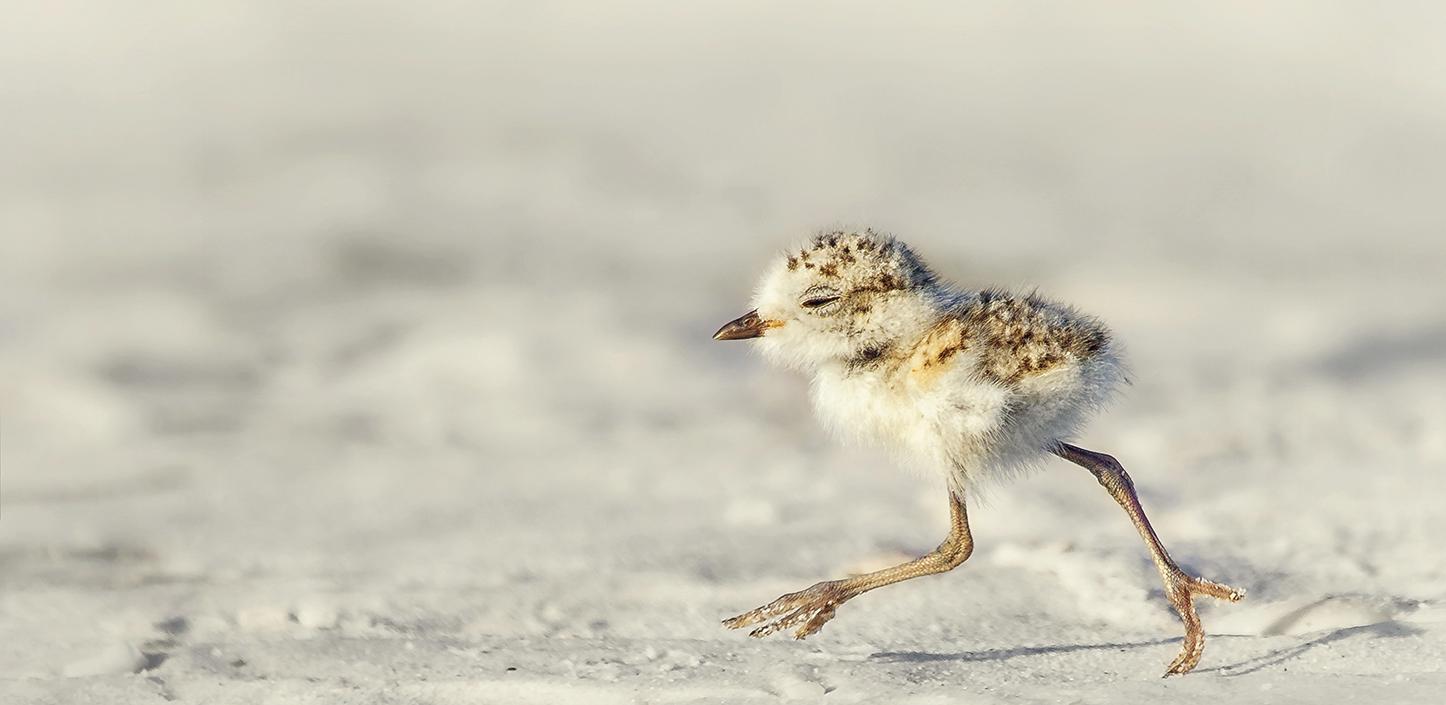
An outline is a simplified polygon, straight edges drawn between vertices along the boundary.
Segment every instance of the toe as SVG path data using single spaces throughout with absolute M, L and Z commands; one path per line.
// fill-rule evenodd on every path
M 1232 602 L 1238 602 L 1244 598 L 1246 594 L 1245 590 L 1202 578 L 1190 576 L 1187 582 L 1190 592 L 1197 593 Z
M 1189 652 L 1181 652 L 1168 667 L 1164 675 L 1166 677 L 1173 675 L 1182 675 L 1188 672 L 1194 667 L 1194 663 L 1191 663 Z
M 745 613 L 723 620 L 722 624 L 726 627 L 732 629 L 737 629 L 757 624 L 796 607 L 798 600 L 796 592 L 779 598 L 770 603 Z
M 757 628 L 750 632 L 750 637 L 761 638 L 790 627 L 808 618 L 812 611 L 808 606 L 800 608 L 789 614 Z
M 1164 676 L 1181 675 L 1189 672 L 1195 668 L 1203 656 L 1204 640 L 1203 635 L 1193 634 L 1187 634 L 1181 648 L 1181 652 L 1169 666 Z
M 762 616 L 757 609 L 723 620 L 722 625 L 730 629 L 737 629 L 750 626 L 762 620 Z
M 808 622 L 806 623 L 795 632 L 795 638 L 801 640 L 821 630 L 825 623 L 832 619 L 836 612 L 836 605 L 831 603 L 826 605 L 810 618 Z

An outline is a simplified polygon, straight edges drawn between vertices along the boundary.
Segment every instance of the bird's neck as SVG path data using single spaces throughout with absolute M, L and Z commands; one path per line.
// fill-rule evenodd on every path
M 943 290 L 928 289 L 915 292 L 890 303 L 887 308 L 877 306 L 872 313 L 876 324 L 862 334 L 860 342 L 852 350 L 850 355 L 836 359 L 826 365 L 833 374 L 847 375 L 868 372 L 886 371 L 906 361 L 917 344 L 948 317 L 958 296 Z

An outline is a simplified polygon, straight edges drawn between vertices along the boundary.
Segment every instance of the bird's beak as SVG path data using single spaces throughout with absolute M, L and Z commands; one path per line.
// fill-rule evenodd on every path
M 720 328 L 712 337 L 716 340 L 735 340 L 756 338 L 762 336 L 767 329 L 779 326 L 780 322 L 761 318 L 756 309 L 742 316 L 729 322 Z

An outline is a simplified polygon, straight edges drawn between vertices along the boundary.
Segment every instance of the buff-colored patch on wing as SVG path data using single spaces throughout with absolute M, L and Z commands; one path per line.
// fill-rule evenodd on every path
M 948 318 L 932 329 L 920 340 L 909 360 L 908 377 L 911 384 L 918 388 L 927 388 L 932 387 L 960 354 L 970 349 L 968 333 L 962 321 L 956 318 Z

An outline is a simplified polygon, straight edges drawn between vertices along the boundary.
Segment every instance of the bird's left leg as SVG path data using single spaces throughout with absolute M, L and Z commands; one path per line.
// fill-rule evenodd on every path
M 1058 456 L 1090 471 L 1129 516 L 1145 543 L 1164 583 L 1166 597 L 1179 614 L 1185 626 L 1185 635 L 1181 652 L 1168 668 L 1166 675 L 1187 673 L 1198 664 L 1204 649 L 1204 633 L 1194 605 L 1194 596 L 1203 595 L 1233 602 L 1242 600 L 1246 591 L 1186 573 L 1169 555 L 1149 521 L 1139 501 L 1131 478 L 1116 459 L 1106 454 L 1088 450 L 1066 443 L 1061 443 L 1052 451 Z
M 947 572 L 965 562 L 972 553 L 973 543 L 969 530 L 964 498 L 960 492 L 950 492 L 951 528 L 948 537 L 933 552 L 897 566 L 848 578 L 821 582 L 801 591 L 787 594 L 766 605 L 723 621 L 726 627 L 735 629 L 763 623 L 750 632 L 750 636 L 761 637 L 799 625 L 794 634 L 795 638 L 802 639 L 819 631 L 834 615 L 839 605 L 867 591 L 916 577 Z

